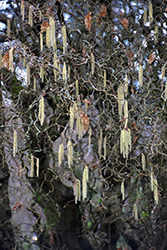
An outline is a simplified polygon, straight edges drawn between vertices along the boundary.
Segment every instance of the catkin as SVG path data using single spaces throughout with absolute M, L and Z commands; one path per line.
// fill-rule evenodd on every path
M 14 130 L 13 141 L 13 157 L 15 157 L 17 152 L 17 134 L 16 130 Z
M 133 209 L 133 215 L 136 221 L 137 219 L 138 221 L 138 211 L 136 203 L 135 202 Z
M 142 166 L 143 170 L 145 170 L 146 164 L 145 156 L 142 152 Z
M 151 191 L 155 190 L 154 189 L 153 178 L 153 168 L 151 171 L 151 177 L 150 175 L 151 181 Z
M 153 19 L 153 7 L 151 1 L 149 0 L 149 25 L 152 23 Z
M 121 188 L 122 200 L 126 199 L 125 198 L 125 192 L 124 185 L 124 181 L 122 181 L 121 184 Z
M 59 146 L 58 155 L 58 165 L 60 166 L 62 162 L 64 155 L 64 149 L 63 144 L 62 142 Z
M 128 78 L 127 74 L 125 74 L 125 78 L 124 87 L 124 93 L 126 97 L 128 94 Z
M 43 84 L 44 81 L 44 68 L 40 66 L 40 77 L 42 81 Z
M 41 126 L 43 126 L 44 120 L 44 99 L 42 95 L 39 101 L 39 112 L 38 116 Z
M 131 130 L 129 129 L 124 129 L 121 131 L 120 142 L 120 153 L 124 155 L 123 156 L 124 158 L 128 158 L 128 155 L 131 150 Z
M 89 178 L 88 177 L 88 168 L 89 167 L 85 166 L 83 174 L 82 183 L 82 198 L 83 200 L 87 198 L 87 183 Z
M 103 140 L 102 135 L 102 129 L 100 129 L 100 136 L 98 142 L 98 150 L 99 158 L 101 158 L 102 142 L 102 138 Z
M 10 19 L 7 19 L 7 36 L 10 37 Z
M 106 88 L 106 70 L 104 70 L 104 88 Z
M 52 17 L 49 18 L 50 32 L 50 38 L 51 36 L 50 41 L 51 47 L 54 48 L 56 44 L 55 29 L 55 22 Z
M 95 69 L 95 65 L 94 61 L 95 61 L 93 53 L 91 51 L 91 69 L 92 73 L 91 71 L 92 75 L 94 75 Z
M 33 9 L 32 4 L 29 8 L 29 24 L 32 28 L 33 24 Z
M 142 65 L 140 65 L 139 70 L 139 84 L 141 88 L 143 85 L 143 69 Z
M 73 146 L 71 142 L 71 140 L 68 140 L 67 148 L 68 152 L 68 165 L 70 169 L 73 162 Z
M 76 96 L 80 95 L 79 94 L 79 89 L 78 82 L 78 78 L 76 81 Z
M 128 102 L 129 101 L 125 100 L 124 107 L 124 113 L 125 125 L 125 129 L 127 127 L 128 121 Z
M 13 46 L 9 51 L 9 71 L 10 69 L 13 73 L 14 69 L 13 58 Z
M 50 43 L 51 45 L 50 38 L 51 40 L 50 31 L 50 26 L 48 26 L 46 30 L 46 45 L 49 49 L 50 47 Z
M 143 22 L 144 26 L 147 22 L 147 9 L 144 9 Z
M 158 205 L 158 199 L 159 201 L 158 192 L 158 183 L 156 177 L 153 178 L 154 184 L 153 190 L 154 192 L 154 199 L 157 205 Z
M 122 116 L 122 109 L 124 102 L 124 87 L 121 83 L 121 85 L 119 85 L 118 90 L 118 111 L 120 116 L 120 120 Z
M 70 107 L 70 128 L 73 129 L 74 125 L 74 109 L 71 105 Z
M 67 44 L 67 38 L 66 31 L 66 27 L 67 26 L 63 25 L 62 30 L 63 44 L 63 53 L 64 55 L 66 50 Z
M 63 68 L 63 80 L 66 84 L 67 80 L 67 76 L 66 67 L 66 63 L 64 61 Z
M 156 22 L 155 27 L 155 44 L 159 43 L 158 42 L 158 24 Z
M 42 53 L 43 49 L 43 34 L 44 33 L 40 32 L 40 50 Z
M 24 1 L 21 1 L 21 13 L 22 19 L 24 22 Z
M 80 181 L 77 179 L 74 184 L 73 188 L 75 199 L 75 204 L 76 204 L 78 203 L 76 202 L 81 200 L 81 192 Z
M 34 157 L 32 153 L 31 155 L 31 166 L 30 173 L 30 177 L 33 177 L 34 173 Z
M 83 121 L 80 116 L 78 119 L 77 117 L 78 125 L 78 139 L 82 139 L 84 130 Z
M 37 88 L 36 82 L 36 78 L 34 76 L 34 91 L 36 91 L 36 86 Z
M 36 163 L 37 171 L 36 174 L 38 178 L 39 176 L 39 158 L 36 158 Z
M 90 126 L 89 131 L 89 150 L 90 148 L 91 144 L 91 140 L 92 130 Z
M 30 67 L 29 62 L 26 66 L 27 80 L 27 88 L 30 84 Z

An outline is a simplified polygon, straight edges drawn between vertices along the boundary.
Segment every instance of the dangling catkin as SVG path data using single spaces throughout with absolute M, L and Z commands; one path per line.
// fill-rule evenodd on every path
M 33 24 L 33 9 L 32 5 L 30 6 L 29 7 L 29 24 L 32 28 Z
M 71 142 L 71 140 L 68 140 L 67 148 L 68 152 L 68 165 L 70 169 L 73 162 L 73 146 Z
M 133 215 L 136 221 L 137 219 L 138 221 L 138 211 L 136 203 L 135 202 L 133 209 Z
M 70 107 L 70 128 L 73 129 L 74 123 L 74 109 L 71 105 Z
M 122 200 L 126 199 L 125 198 L 125 192 L 124 185 L 124 181 L 122 181 L 121 184 L 121 188 Z
M 149 0 L 149 25 L 152 23 L 153 19 L 153 7 L 151 1 Z
M 95 69 L 95 65 L 94 61 L 95 61 L 93 53 L 91 51 L 91 69 L 92 73 L 91 71 L 92 75 L 94 75 Z
M 78 139 L 82 139 L 84 130 L 83 121 L 80 116 L 78 119 L 77 117 L 78 125 Z
M 87 198 L 87 183 L 89 178 L 88 177 L 88 168 L 89 167 L 85 166 L 83 174 L 82 183 L 82 198 L 83 200 Z
M 124 107 L 124 113 L 125 125 L 125 129 L 127 127 L 128 121 L 128 102 L 129 101 L 125 100 Z
M 42 53 L 43 49 L 43 34 L 44 33 L 40 32 L 40 50 Z
M 106 70 L 104 70 L 104 88 L 106 88 Z
M 151 191 L 155 190 L 154 189 L 153 178 L 153 167 L 151 170 L 151 177 L 150 175 L 151 181 Z
M 124 158 L 128 158 L 128 155 L 131 150 L 131 130 L 129 129 L 124 129 L 121 131 L 120 142 L 120 153 L 124 155 L 123 156 Z
M 158 42 L 158 24 L 156 22 L 155 27 L 155 44 L 159 43 Z
M 21 13 L 22 19 L 24 22 L 24 1 L 21 1 Z
M 9 51 L 9 71 L 10 69 L 13 73 L 14 69 L 13 58 L 13 46 Z
M 66 84 L 67 80 L 67 76 L 66 67 L 66 63 L 64 61 L 63 68 L 63 80 Z
M 121 85 L 119 85 L 118 90 L 118 111 L 120 116 L 120 120 L 122 116 L 122 109 L 124 102 L 124 87 L 121 83 Z
M 76 81 L 76 96 L 80 95 L 79 94 L 79 89 L 78 82 L 78 78 Z
M 30 177 L 33 177 L 34 173 L 34 157 L 32 153 L 31 156 L 31 164 Z
M 7 19 L 7 36 L 10 37 L 10 19 Z
M 30 84 L 30 67 L 29 62 L 26 67 L 27 79 L 27 88 Z
M 147 22 L 147 9 L 144 9 L 143 22 L 144 26 Z
M 62 31 L 63 45 L 63 53 L 64 55 L 66 50 L 67 44 L 67 39 L 66 30 L 66 26 L 64 25 L 63 24 Z
M 73 188 L 75 199 L 75 204 L 76 204 L 78 203 L 76 202 L 81 200 L 81 192 L 80 181 L 77 179 L 74 184 Z
M 59 146 L 58 157 L 58 165 L 60 166 L 62 162 L 64 155 L 64 149 L 63 144 L 62 142 Z
M 43 126 L 44 120 L 44 99 L 42 95 L 39 101 L 39 112 L 38 116 L 41 126 Z
M 55 22 L 51 16 L 49 19 L 50 33 L 50 38 L 51 36 L 50 40 L 51 46 L 53 49 L 56 43 L 55 30 Z
M 34 91 L 36 91 L 36 86 L 37 88 L 36 83 L 36 78 L 34 76 Z
M 13 141 L 13 157 L 15 157 L 17 152 L 17 134 L 16 130 L 14 130 Z
M 159 201 L 158 192 L 158 183 L 156 177 L 153 178 L 154 184 L 153 190 L 154 192 L 154 199 L 157 205 L 158 205 L 158 199 Z
M 89 131 L 89 150 L 90 148 L 91 144 L 91 140 L 92 130 L 90 126 Z
M 40 77 L 42 81 L 43 84 L 44 81 L 44 68 L 40 66 Z
M 139 70 L 139 84 L 141 88 L 143 85 L 143 69 L 142 65 L 140 65 Z
M 128 78 L 127 74 L 125 74 L 125 78 L 124 87 L 124 93 L 126 97 L 128 94 Z
M 39 176 L 39 158 L 36 158 L 36 163 L 37 171 L 36 174 L 38 178 Z
M 145 170 L 146 164 L 145 156 L 142 152 L 142 166 L 143 170 Z
M 50 34 L 51 36 L 50 31 L 50 26 L 48 26 L 46 30 L 46 45 L 49 49 L 50 48 L 51 40 L 50 42 L 51 37 Z

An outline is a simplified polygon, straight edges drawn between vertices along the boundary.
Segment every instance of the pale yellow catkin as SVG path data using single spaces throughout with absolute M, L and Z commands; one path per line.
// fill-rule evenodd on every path
M 78 119 L 77 117 L 78 125 L 78 138 L 81 139 L 82 139 L 84 130 L 83 121 L 80 117 Z
M 73 129 L 74 125 L 74 109 L 71 105 L 70 107 L 70 128 Z
M 142 168 L 144 171 L 146 167 L 146 163 L 145 156 L 142 152 Z
M 31 165 L 30 163 L 31 167 L 30 172 L 30 177 L 33 177 L 34 175 L 34 157 L 32 153 L 31 155 Z
M 133 209 L 133 215 L 136 221 L 137 219 L 138 221 L 138 213 L 137 204 L 135 202 Z
M 118 111 L 120 116 L 120 120 L 122 117 L 122 110 L 124 102 L 124 87 L 122 84 L 118 86 Z
M 124 88 L 124 93 L 126 97 L 128 94 L 128 77 L 126 73 L 125 75 Z
M 26 67 L 27 81 L 27 88 L 30 84 L 30 67 L 29 62 Z
M 46 45 L 49 49 L 51 44 L 50 41 L 51 38 L 50 33 L 50 26 L 48 26 L 46 30 Z
M 42 95 L 39 101 L 39 112 L 38 116 L 41 126 L 43 126 L 44 120 L 44 99 Z
M 128 155 L 131 150 L 131 130 L 129 129 L 124 129 L 121 131 L 120 142 L 120 153 L 124 155 L 123 156 L 124 158 L 128 158 Z
M 62 30 L 63 46 L 63 54 L 65 54 L 67 46 L 67 40 L 66 27 L 67 26 L 63 25 Z
M 31 4 L 29 7 L 29 21 L 28 21 L 30 26 L 32 27 L 33 25 L 33 7 Z
M 125 125 L 125 129 L 127 127 L 128 121 L 128 102 L 129 101 L 125 100 L 124 105 L 124 113 Z
M 75 204 L 76 204 L 78 203 L 76 202 L 81 200 L 81 190 L 80 181 L 77 179 L 73 187 L 75 188 L 73 188 L 74 192 L 75 200 Z
M 36 163 L 37 171 L 36 174 L 38 178 L 39 176 L 39 158 L 36 158 Z
M 21 1 L 21 13 L 22 19 L 24 22 L 24 1 Z
M 40 77 L 42 81 L 43 84 L 44 81 L 44 68 L 40 66 Z
M 17 152 L 17 133 L 15 129 L 14 128 L 13 142 L 13 157 L 15 157 Z
M 153 7 L 151 1 L 149 0 L 149 26 L 153 21 Z
M 154 188 L 153 186 L 154 194 L 154 199 L 157 205 L 158 205 L 159 198 L 158 195 L 158 182 L 156 178 L 156 177 L 153 178 L 154 184 Z
M 13 46 L 9 51 L 9 71 L 10 69 L 13 73 L 14 69 L 13 56 Z
M 102 134 L 102 129 L 100 129 L 100 134 L 98 142 L 98 150 L 99 158 L 101 158 L 102 142 L 103 137 Z
M 140 65 L 139 70 L 139 84 L 141 88 L 143 85 L 143 69 L 142 65 Z
M 161 76 L 163 82 L 165 75 L 166 65 L 167 64 L 163 65 L 161 71 Z
M 151 171 L 151 177 L 150 175 L 151 181 L 151 191 L 155 190 L 154 189 L 153 176 L 153 168 Z
M 64 149 L 63 144 L 62 142 L 59 146 L 58 155 L 58 165 L 60 166 L 62 162 L 64 155 Z
M 155 44 L 159 43 L 158 42 L 158 24 L 156 22 L 155 27 Z
M 36 91 L 37 86 L 36 82 L 36 78 L 34 76 L 34 91 Z
M 82 179 L 82 198 L 84 201 L 87 197 L 87 183 L 89 178 L 88 177 L 88 168 L 89 167 L 85 166 Z
M 50 44 L 53 49 L 55 45 L 56 44 L 55 29 L 55 22 L 53 18 L 54 17 L 50 17 L 49 19 L 50 33 Z
M 79 94 L 79 89 L 78 82 L 78 78 L 76 81 L 76 96 L 80 95 Z
M 147 22 L 147 9 L 144 9 L 143 22 L 144 26 Z
M 104 88 L 106 88 L 106 70 L 104 70 Z
M 68 152 L 68 164 L 69 168 L 71 168 L 73 161 L 73 146 L 71 140 L 68 140 L 67 148 Z
M 95 61 L 93 53 L 91 51 L 91 71 L 92 75 L 94 75 L 95 69 L 95 62 L 94 64 Z
M 67 80 L 67 76 L 66 67 L 66 63 L 64 61 L 63 68 L 63 80 L 66 84 Z
M 10 19 L 7 19 L 7 36 L 10 37 Z
M 122 200 L 126 199 L 125 198 L 125 194 L 124 181 L 122 181 L 121 184 L 121 188 Z
M 167 80 L 166 78 L 165 87 L 165 102 L 167 99 Z
M 42 53 L 43 49 L 43 34 L 44 33 L 40 32 L 40 50 Z
M 90 126 L 89 131 L 89 148 L 90 150 L 91 142 L 92 130 Z

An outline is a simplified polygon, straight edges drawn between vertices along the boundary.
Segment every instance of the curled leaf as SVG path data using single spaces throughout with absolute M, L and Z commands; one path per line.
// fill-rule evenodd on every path
M 85 17 L 85 24 L 88 31 L 90 31 L 91 27 L 91 21 L 92 17 L 91 14 L 93 13 L 89 12 Z
M 41 25 L 41 32 L 46 32 L 47 28 L 48 26 L 49 28 L 49 23 L 46 21 L 44 21 Z
M 6 53 L 2 58 L 2 67 L 4 67 L 8 69 L 9 71 L 9 53 Z
M 124 17 L 121 21 L 122 24 L 127 31 L 128 26 L 128 22 L 129 23 L 127 19 L 125 18 Z
M 107 8 L 106 8 L 105 4 L 103 4 L 102 9 L 102 10 L 98 15 L 102 17 L 105 17 L 106 15 Z
M 153 52 L 149 57 L 148 61 L 150 65 L 155 59 L 155 54 Z

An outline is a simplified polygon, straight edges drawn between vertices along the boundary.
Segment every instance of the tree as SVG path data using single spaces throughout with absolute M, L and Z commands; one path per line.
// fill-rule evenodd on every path
M 1 100 L 1 108 L 4 114 L 4 118 L 1 122 L 1 137 L 8 153 L 13 156 L 9 159 L 3 148 L 1 149 L 2 161 L 10 169 L 11 159 L 18 170 L 20 181 L 22 177 L 19 173 L 24 172 L 34 191 L 34 197 L 28 208 L 36 218 L 34 229 L 39 239 L 35 243 L 41 249 L 113 249 L 167 249 L 166 224 L 167 214 L 166 207 L 167 203 L 166 168 L 167 153 L 166 148 L 166 106 L 167 92 L 166 69 L 166 16 L 167 9 L 165 1 L 95 1 L 58 1 L 8 1 L 8 7 L 0 15 L 2 23 L 7 24 L 0 35 L 2 53 L 1 74 L 1 95 L 11 101 L 8 106 Z M 38 203 L 45 213 L 47 224 L 42 228 L 40 213 L 33 208 Z M 14 210 L 22 210 L 22 205 L 18 196 Z M 12 17 L 8 18 L 8 10 L 12 13 Z M 22 73 L 26 72 L 26 81 Z M 2 178 L 2 186 L 6 185 Z

